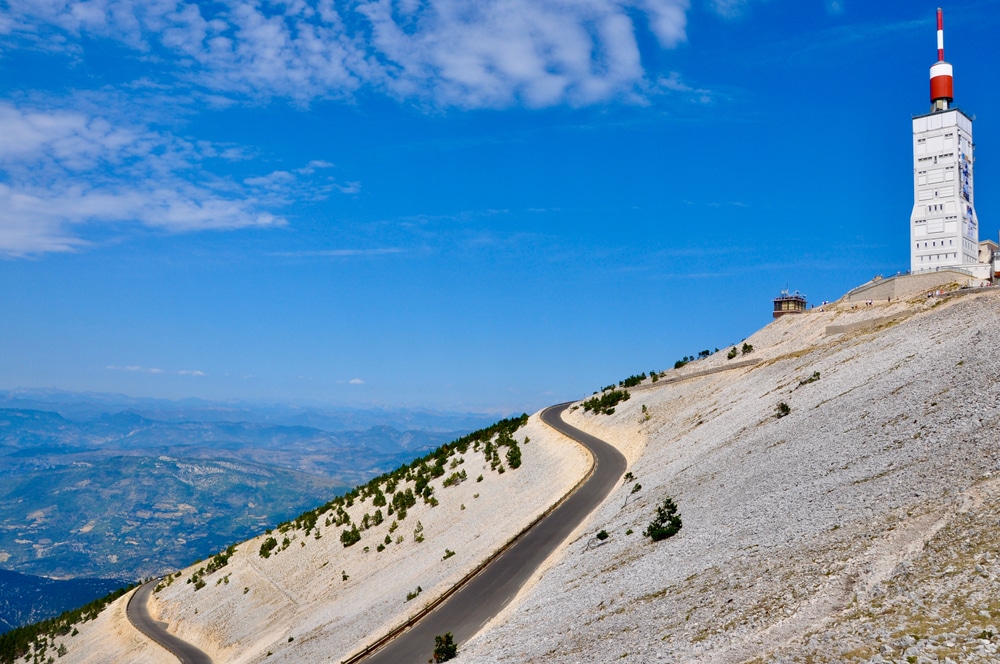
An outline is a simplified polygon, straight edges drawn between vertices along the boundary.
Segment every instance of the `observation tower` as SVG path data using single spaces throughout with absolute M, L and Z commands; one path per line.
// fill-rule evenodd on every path
M 948 267 L 974 266 L 978 264 L 979 226 L 974 204 L 974 147 L 972 135 L 973 120 L 958 108 L 953 106 L 953 66 L 944 59 L 943 13 L 940 7 L 937 11 L 937 60 L 930 68 L 930 113 L 912 118 L 914 201 L 910 221 L 911 273 L 917 273 Z

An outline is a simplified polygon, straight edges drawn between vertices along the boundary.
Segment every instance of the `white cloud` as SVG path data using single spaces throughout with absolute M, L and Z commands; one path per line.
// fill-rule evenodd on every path
M 321 160 L 312 160 L 306 166 L 296 170 L 297 173 L 308 175 L 312 174 L 318 169 L 324 169 L 333 168 L 334 164 L 330 162 Z
M 80 35 L 116 40 L 137 50 L 165 56 L 174 74 L 215 92 L 288 97 L 304 104 L 317 97 L 346 97 L 367 85 L 396 97 L 464 107 L 533 106 L 592 103 L 636 94 L 645 77 L 637 45 L 637 32 L 648 29 L 664 49 L 685 41 L 688 0 L 484 0 L 475 3 L 464 0 L 295 0 L 248 3 L 235 0 L 210 5 L 179 0 L 140 2 L 133 0 L 8 0 L 6 11 L 0 8 L 0 26 L 24 39 L 35 39 L 41 47 L 75 49 Z M 726 15 L 737 12 L 745 0 L 713 0 L 716 10 Z
M 349 384 L 354 385 L 359 385 L 364 384 L 364 380 L 363 380 L 359 378 L 354 378 L 349 381 Z
M 78 110 L 26 108 L 0 101 L 0 256 L 22 256 L 82 250 L 93 243 L 87 234 L 102 228 L 136 225 L 174 233 L 286 225 L 287 221 L 273 210 L 299 200 L 320 199 L 333 192 L 356 193 L 361 186 L 355 182 L 341 184 L 331 177 L 322 178 L 280 170 L 237 183 L 216 176 L 206 169 L 206 162 L 215 159 L 242 161 L 244 152 L 231 146 L 217 147 L 206 141 L 192 142 L 136 122 L 130 123 L 110 108 L 108 118 Z M 312 162 L 307 169 L 311 173 L 326 162 Z
M 468 107 L 497 107 L 521 102 L 529 106 L 546 106 L 566 102 L 584 105 L 629 92 L 643 76 L 633 23 L 626 8 L 618 3 L 595 0 L 573 3 L 516 0 L 470 3 L 459 0 L 432 0 L 408 17 L 401 17 L 390 0 L 380 0 L 363 4 L 357 9 L 371 21 L 371 45 L 386 65 L 382 73 L 388 90 L 400 97 L 428 91 L 438 102 Z M 672 45 L 684 37 L 686 1 L 642 3 L 656 10 L 652 25 L 659 39 Z M 669 12 L 670 7 L 680 8 L 680 12 Z
M 295 180 L 295 176 L 286 171 L 274 171 L 268 175 L 248 178 L 244 179 L 244 183 L 251 186 L 260 187 L 271 189 L 277 189 L 287 185 Z

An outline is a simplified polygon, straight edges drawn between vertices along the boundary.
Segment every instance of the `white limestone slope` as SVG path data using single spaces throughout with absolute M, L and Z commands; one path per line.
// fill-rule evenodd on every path
M 169 623 L 171 631 L 207 652 L 217 664 L 228 662 L 300 662 L 341 661 L 401 623 L 455 583 L 567 493 L 590 468 L 590 453 L 542 424 L 535 415 L 514 435 L 521 443 L 522 467 L 497 474 L 471 448 L 456 470 L 465 470 L 469 479 L 455 487 L 442 487 L 443 477 L 431 482 L 439 505 L 432 507 L 419 500 L 392 534 L 384 551 L 378 553 L 394 517 L 364 532 L 360 542 L 346 549 L 339 539 L 343 527 L 325 526 L 323 517 L 308 537 L 302 529 L 273 534 L 279 542 L 287 535 L 290 545 L 265 559 L 258 554 L 265 535 L 242 543 L 225 567 L 205 577 L 206 585 L 198 591 L 186 581 L 203 563 L 187 568 L 172 584 L 154 595 L 150 606 L 154 617 Z M 155 661 L 133 647 L 125 648 L 118 640 L 108 641 L 105 626 L 89 623 L 80 626 L 81 634 L 65 640 L 69 651 L 59 663 L 93 661 L 91 652 L 103 652 L 109 661 Z M 355 524 L 375 509 L 370 498 L 348 509 Z M 117 604 L 105 614 L 120 616 L 125 606 Z M 424 541 L 418 544 L 413 533 L 419 521 Z M 405 600 L 419 586 L 422 590 L 414 600 Z M 443 561 L 447 549 L 456 553 Z
M 66 655 L 58 658 L 58 662 L 73 662 L 79 664 L 133 664 L 140 661 L 146 664 L 176 664 L 178 659 L 137 631 L 128 620 L 125 610 L 130 593 L 113 602 L 92 621 L 77 624 L 75 628 L 80 633 L 56 638 L 50 650 L 56 653 L 61 645 L 66 648 Z
M 1000 292 L 859 307 L 843 304 L 779 319 L 748 339 L 760 364 L 726 372 L 726 350 L 667 374 L 667 378 L 721 368 L 718 373 L 642 386 L 609 417 L 574 411 L 567 420 L 625 449 L 640 490 L 625 503 L 633 485 L 622 486 L 594 515 L 589 527 L 518 604 L 462 649 L 459 662 L 685 662 L 996 661 L 1000 620 L 1000 540 L 994 537 L 1000 517 L 1000 483 L 991 477 L 1000 467 Z M 678 504 L 684 525 L 678 536 L 655 544 L 641 534 L 661 500 L 669 494 Z M 606 544 L 594 548 L 591 535 L 602 527 L 612 534 Z M 849 332 L 826 336 L 827 326 L 851 326 Z M 774 417 L 781 401 L 792 408 L 787 417 Z M 819 380 L 802 384 L 817 371 Z

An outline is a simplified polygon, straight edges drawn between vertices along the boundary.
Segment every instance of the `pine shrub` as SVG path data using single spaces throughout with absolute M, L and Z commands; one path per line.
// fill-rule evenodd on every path
M 443 635 L 435 636 L 435 647 L 433 653 L 433 658 L 435 663 L 449 661 L 457 656 L 457 645 L 454 640 L 453 634 L 449 632 Z
M 643 531 L 643 535 L 651 538 L 654 542 L 669 538 L 676 534 L 682 528 L 682 521 L 676 505 L 672 499 L 668 496 L 663 501 L 656 511 L 656 515 L 647 528 Z

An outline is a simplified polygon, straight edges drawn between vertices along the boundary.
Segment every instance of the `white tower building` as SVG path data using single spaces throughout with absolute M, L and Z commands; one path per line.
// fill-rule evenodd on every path
M 947 267 L 972 266 L 978 264 L 978 219 L 975 211 L 973 181 L 974 147 L 972 136 L 972 119 L 957 108 L 953 108 L 953 66 L 944 61 L 942 9 L 937 10 L 938 61 L 930 67 L 931 113 L 913 118 L 913 157 L 914 203 L 910 220 L 911 273 Z

